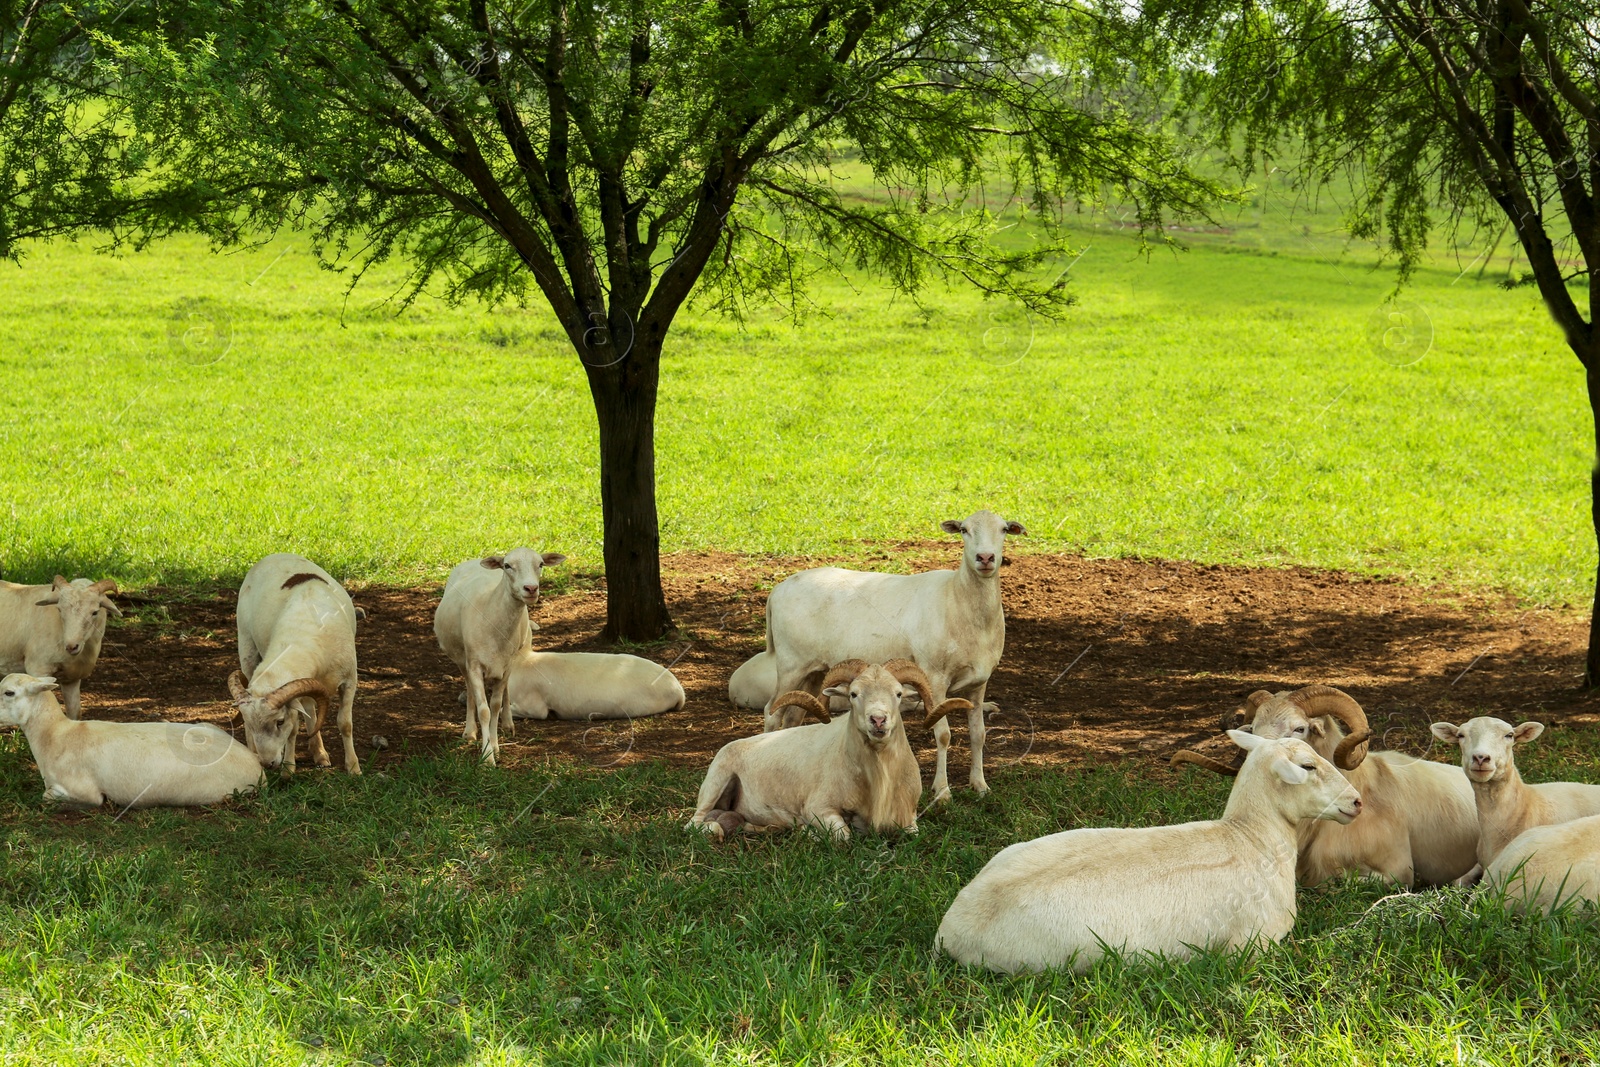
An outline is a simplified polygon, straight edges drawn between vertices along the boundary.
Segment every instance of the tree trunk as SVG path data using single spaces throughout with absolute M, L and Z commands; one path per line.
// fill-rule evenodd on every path
M 1586 363 L 1586 384 L 1596 436 L 1596 463 L 1591 473 L 1591 518 L 1596 538 L 1596 546 L 1600 549 L 1600 369 L 1592 359 Z M 1591 616 L 1591 626 L 1585 664 L 1584 686 L 1591 689 L 1600 686 L 1600 562 L 1597 562 L 1594 595 Z
M 655 491 L 654 424 L 659 374 L 660 343 L 614 335 L 608 341 L 582 353 L 599 424 L 602 514 L 604 530 L 604 559 L 607 587 L 607 622 L 601 640 L 647 642 L 661 638 L 673 628 L 660 581 L 660 543 Z M 597 354 L 624 350 L 609 363 Z

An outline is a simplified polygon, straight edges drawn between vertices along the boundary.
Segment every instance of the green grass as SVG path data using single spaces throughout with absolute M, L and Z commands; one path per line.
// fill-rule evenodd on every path
M 1579 369 L 1531 288 L 1498 289 L 1505 250 L 1481 282 L 1471 264 L 1441 257 L 1404 295 L 1432 327 L 1390 325 L 1381 304 L 1394 279 L 1373 257 L 1268 199 L 1229 218 L 1232 234 L 1182 233 L 1192 250 L 1143 258 L 1114 218 L 1087 217 L 1069 279 L 1079 302 L 1061 322 L 1032 321 L 962 291 L 929 291 L 921 308 L 858 279 L 823 281 L 811 293 L 818 307 L 797 326 L 776 311 L 757 313 L 743 329 L 704 310 L 684 314 L 669 340 L 661 396 L 658 457 L 664 547 L 812 554 L 850 552 L 863 540 L 936 537 L 936 521 L 989 505 L 1029 525 L 1029 549 L 1345 567 L 1507 589 L 1542 603 L 1578 603 L 1588 597 L 1595 551 L 1586 513 L 1592 438 Z M 236 581 L 260 554 L 302 550 L 347 580 L 439 581 L 455 560 L 522 541 L 571 553 L 580 567 L 598 569 L 600 536 L 594 419 L 580 368 L 546 311 L 421 305 L 398 317 L 379 303 L 395 279 L 379 277 L 345 301 L 342 277 L 317 269 L 302 241 L 288 237 L 254 253 L 219 256 L 186 239 L 117 259 L 68 243 L 37 249 L 3 276 L 0 361 L 13 414 L 0 425 L 0 563 L 8 577 L 44 580 L 57 570 L 184 586 Z
M 1222 954 L 1146 967 L 1107 961 L 1088 974 L 1004 978 L 968 971 L 928 951 L 936 925 L 957 888 L 1005 843 L 1075 825 L 1141 825 L 1215 815 L 1228 783 L 1193 772 L 1175 780 L 1144 765 L 996 774 L 989 799 L 960 794 L 952 809 L 926 816 L 917 839 L 832 845 L 801 834 L 767 835 L 716 848 L 680 830 L 697 775 L 650 765 L 609 773 L 562 767 L 518 773 L 477 768 L 466 754 L 401 762 L 383 775 L 304 774 L 265 797 L 202 816 L 160 811 L 59 818 L 42 813 L 18 737 L 0 740 L 0 1057 L 7 1065 L 344 1064 L 384 1057 L 389 1064 L 883 1064 L 1584 1063 L 1599 1059 L 1600 917 L 1591 911 L 1547 920 L 1516 917 L 1456 889 L 1378 903 L 1384 888 L 1354 880 L 1300 892 L 1301 917 L 1292 938 L 1255 959 Z M 1528 775 L 1598 776 L 1592 735 L 1557 729 L 1525 752 Z

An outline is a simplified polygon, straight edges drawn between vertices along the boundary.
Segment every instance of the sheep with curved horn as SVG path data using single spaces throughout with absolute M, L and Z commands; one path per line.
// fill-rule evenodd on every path
M 1479 826 L 1469 783 L 1456 768 L 1395 752 L 1367 753 L 1372 734 L 1366 714 L 1354 698 L 1332 686 L 1312 685 L 1293 691 L 1252 694 L 1249 705 L 1254 720 L 1240 729 L 1267 738 L 1294 737 L 1305 741 L 1336 766 L 1367 801 L 1363 817 L 1348 826 L 1313 820 L 1300 824 L 1298 878 L 1303 885 L 1314 885 L 1342 871 L 1352 870 L 1392 880 L 1407 887 L 1420 883 L 1443 884 L 1455 881 L 1472 868 Z M 1184 751 L 1173 757 L 1173 765 L 1192 764 L 1225 775 L 1236 771 L 1199 753 Z
M 917 806 L 922 793 L 921 773 L 905 732 L 901 707 L 915 696 L 932 708 L 931 688 L 926 674 L 911 661 L 893 660 L 880 665 L 851 660 L 828 669 L 821 698 L 800 689 L 776 696 L 774 707 L 797 707 L 821 721 L 735 740 L 719 750 L 698 793 L 695 814 L 686 826 L 719 838 L 742 825 L 789 827 L 799 825 L 825 830 L 838 839 L 848 838 L 852 827 L 863 831 L 916 830 Z M 830 720 L 822 699 L 841 696 L 849 701 L 850 711 Z M 955 697 L 938 706 L 945 714 L 967 709 L 967 701 Z
M 81 683 L 93 673 L 101 650 L 108 617 L 122 614 L 110 598 L 118 589 L 115 580 L 68 579 L 58 574 L 51 585 L 22 585 L 0 581 L 0 674 L 19 672 L 38 677 L 54 677 L 65 700 L 67 718 L 77 721 L 81 714 Z
M 309 732 L 309 751 L 317 767 L 331 765 L 320 732 L 335 695 L 339 698 L 338 727 L 343 744 L 344 769 L 353 775 L 362 773 L 353 738 L 353 703 L 357 687 L 356 610 L 347 592 L 326 571 L 299 555 L 282 553 L 267 556 L 249 570 L 240 589 L 237 609 L 240 669 L 229 676 L 228 684 L 244 723 L 247 745 L 264 767 L 296 770 L 296 744 L 303 720 Z

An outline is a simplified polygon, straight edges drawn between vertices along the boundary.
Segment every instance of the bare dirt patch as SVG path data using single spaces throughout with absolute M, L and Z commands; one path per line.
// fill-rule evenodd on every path
M 1600 702 L 1579 690 L 1586 621 L 1575 613 L 1529 608 L 1506 598 L 1296 568 L 1266 569 L 1028 554 L 1010 559 L 1002 577 L 1008 622 L 1006 654 L 988 692 L 1003 710 L 991 723 L 986 764 L 990 773 L 1019 763 L 1068 764 L 1138 755 L 1162 759 L 1177 747 L 1217 745 L 1218 719 L 1251 690 L 1323 682 L 1346 688 L 1362 702 L 1385 747 L 1424 752 L 1429 721 L 1481 714 L 1554 722 L 1595 722 Z M 666 592 L 682 636 L 638 652 L 673 668 L 690 696 L 685 710 L 656 719 L 605 725 L 519 721 L 501 762 L 510 767 L 559 755 L 600 766 L 654 760 L 703 765 L 725 742 L 760 730 L 760 715 L 732 708 L 725 694 L 730 672 L 763 647 L 765 593 L 776 580 L 820 561 L 687 552 L 664 559 Z M 109 633 L 98 670 L 84 687 L 86 714 L 98 718 L 210 721 L 239 732 L 224 681 L 237 665 L 232 594 L 205 599 L 168 599 L 157 589 L 132 603 L 128 622 Z M 431 619 L 439 590 L 373 587 L 353 593 L 368 614 L 358 638 L 362 685 L 356 706 L 356 739 L 368 767 L 460 743 L 460 678 L 434 642 Z M 603 588 L 578 578 L 571 592 L 546 597 L 537 614 L 537 648 L 594 651 L 605 613 Z M 883 553 L 919 570 L 951 565 L 959 549 L 946 544 L 906 544 Z M 965 724 L 955 723 L 952 782 L 965 783 Z M 931 749 L 930 737 L 913 727 L 913 745 Z M 374 734 L 389 740 L 385 750 L 371 748 Z

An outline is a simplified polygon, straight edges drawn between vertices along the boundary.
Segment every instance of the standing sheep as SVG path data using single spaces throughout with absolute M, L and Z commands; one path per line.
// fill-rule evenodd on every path
M 1295 917 L 1296 823 L 1316 817 L 1347 823 L 1361 811 L 1361 797 L 1330 763 L 1298 739 L 1267 740 L 1239 730 L 1228 734 L 1246 753 L 1221 820 L 1148 828 L 1078 828 L 1010 846 L 998 853 L 958 895 L 941 922 L 934 946 L 961 962 L 1008 973 L 1069 966 L 1085 972 L 1108 948 L 1130 954 L 1187 957 L 1194 948 L 1232 948 L 1280 939 L 1292 929 Z
M 563 563 L 566 557 L 558 553 L 539 553 L 523 546 L 501 555 L 463 561 L 452 569 L 435 615 L 434 630 L 441 649 L 465 674 L 468 700 L 463 739 L 480 739 L 482 760 L 492 766 L 497 760 L 499 728 L 512 729 L 512 717 L 505 684 L 513 656 L 531 646 L 531 627 L 528 609 L 538 604 L 542 567 Z
M 296 770 L 296 743 L 303 717 L 309 724 L 309 750 L 317 767 L 332 764 L 320 734 L 335 692 L 339 697 L 338 728 L 342 739 L 345 771 L 359 775 L 361 770 L 353 739 L 353 703 L 357 689 L 356 610 L 347 592 L 323 569 L 301 556 L 282 552 L 265 557 L 249 570 L 241 587 L 237 607 L 240 671 L 233 672 L 227 681 L 244 722 L 247 744 L 265 768 L 283 767 L 287 774 Z
M 58 574 L 51 585 L 21 585 L 0 581 L 0 673 L 24 672 L 34 676 L 51 676 L 59 682 L 66 704 L 66 715 L 75 721 L 81 717 L 81 683 L 92 673 L 101 650 L 108 615 L 120 617 L 122 613 L 108 597 L 117 591 L 116 582 L 107 578 L 96 582 L 81 578 L 71 582 Z
M 773 654 L 776 692 L 802 690 L 815 694 L 828 665 L 855 658 L 880 662 L 895 659 L 910 659 L 927 673 L 933 707 L 950 695 L 965 698 L 971 748 L 970 784 L 981 794 L 989 791 L 982 767 L 984 735 L 983 709 L 986 686 L 1004 651 L 1005 624 L 999 579 L 1004 539 L 1025 534 L 1024 526 L 983 509 L 961 521 L 944 521 L 941 530 L 962 536 L 964 547 L 961 567 L 902 576 L 825 567 L 803 571 L 778 584 L 769 596 L 767 612 L 767 651 Z M 932 787 L 936 801 L 948 797 L 947 761 L 950 736 L 949 722 L 941 720 L 935 728 L 937 755 Z M 769 703 L 764 728 L 771 731 L 791 724 L 791 718 Z

